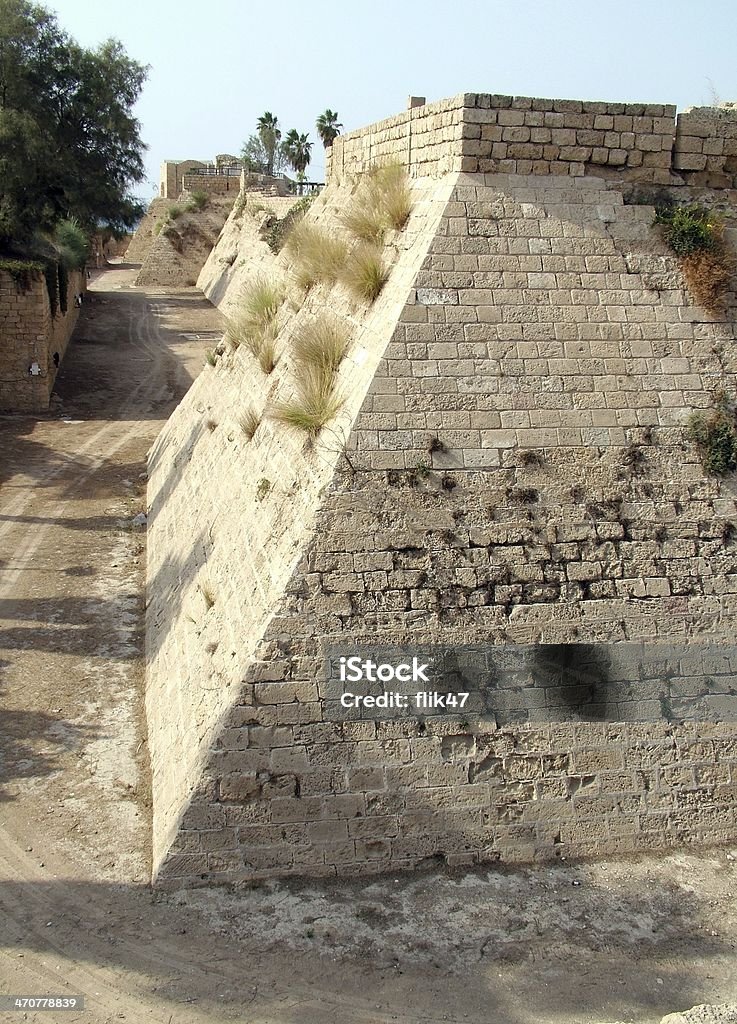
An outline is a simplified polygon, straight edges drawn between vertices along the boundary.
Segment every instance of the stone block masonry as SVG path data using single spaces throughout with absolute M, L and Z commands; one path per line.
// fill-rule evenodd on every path
M 57 372 L 79 315 L 79 310 L 74 301 L 75 295 L 86 290 L 86 276 L 80 272 L 70 272 L 68 277 L 65 313 L 60 309 L 52 313 L 46 282 L 42 273 L 33 271 L 25 283 L 18 280 L 8 272 L 0 270 L 0 412 L 43 412 L 47 410 Z M 29 370 L 35 362 L 40 372 L 34 376 Z M 55 352 L 58 356 L 57 364 L 53 361 Z
M 441 175 L 453 170 L 470 172 L 576 176 L 590 174 L 652 184 L 689 184 L 728 189 L 737 185 L 737 107 L 691 109 L 676 116 L 676 106 L 664 104 L 558 100 L 485 94 L 462 94 L 451 99 L 412 108 L 394 117 L 336 139 L 330 149 L 326 173 L 328 181 L 363 172 L 373 164 L 397 159 L 419 175 Z
M 716 203 L 732 217 L 729 156 L 708 140 L 732 138 L 733 114 L 693 117 L 680 135 L 673 107 L 467 95 L 420 107 L 334 142 L 329 184 L 307 217 L 336 234 L 359 173 L 381 159 L 400 158 L 410 170 L 415 207 L 405 231 L 389 239 L 392 276 L 371 308 L 357 307 L 340 286 L 314 288 L 299 308 L 284 306 L 278 367 L 267 379 L 242 346 L 203 372 L 157 442 L 150 466 L 151 497 L 148 710 L 153 770 L 155 877 L 161 886 L 295 875 L 357 875 L 446 862 L 452 866 L 606 855 L 737 839 L 737 735 L 731 665 L 689 672 L 684 663 L 667 681 L 658 665 L 640 680 L 618 680 L 616 721 L 554 721 L 539 694 L 511 692 L 497 719 L 469 714 L 404 721 L 330 721 L 323 665 L 325 647 L 648 643 L 704 649 L 732 643 L 737 605 L 737 508 L 729 485 L 706 475 L 683 427 L 691 411 L 710 407 L 717 387 L 737 394 L 733 295 L 720 316 L 696 308 L 648 207 L 623 202 L 633 182 L 664 183 Z M 290 392 L 290 339 L 299 326 L 327 309 L 350 327 L 351 343 L 338 375 L 344 407 L 313 446 L 264 415 L 251 442 L 244 440 L 237 416 Z M 267 275 L 288 283 L 292 267 L 258 240 L 254 221 L 232 216 L 199 279 L 209 295 L 229 311 L 248 282 Z M 677 139 L 702 139 L 700 170 L 673 167 Z M 198 533 L 185 537 L 179 525 L 197 508 Z M 555 146 L 539 158 L 514 146 Z

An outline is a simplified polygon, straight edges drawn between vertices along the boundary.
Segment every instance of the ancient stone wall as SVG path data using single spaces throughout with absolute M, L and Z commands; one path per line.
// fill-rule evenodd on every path
M 285 314 L 282 357 L 272 378 L 231 379 L 250 358 L 240 350 L 204 372 L 160 439 L 153 455 L 149 707 L 154 774 L 156 873 L 160 885 L 305 874 L 353 874 L 415 867 L 431 860 L 459 864 L 584 856 L 733 840 L 737 835 L 737 740 L 734 661 L 703 656 L 699 672 L 681 662 L 623 682 L 600 714 L 581 721 L 569 686 L 515 687 L 497 695 L 496 715 L 336 721 L 324 663 L 325 649 L 383 645 L 568 645 L 648 642 L 705 647 L 731 643 L 737 598 L 736 509 L 731 485 L 707 476 L 683 427 L 691 411 L 710 407 L 716 388 L 737 389 L 733 294 L 719 316 L 696 307 L 648 207 L 627 205 L 622 198 L 634 175 L 659 183 L 669 109 L 556 103 L 552 107 L 472 105 L 467 95 L 440 111 L 420 107 L 371 128 L 334 151 L 330 184 L 308 215 L 334 232 L 354 186 L 349 173 L 408 143 L 412 117 L 448 115 L 450 140 L 413 170 L 416 206 L 398 247 L 388 290 L 368 312 L 355 306 L 339 286 L 316 291 L 298 313 Z M 266 418 L 249 445 L 238 436 L 238 412 L 289 391 L 289 338 L 298 321 L 327 307 L 352 325 L 351 349 L 339 372 L 345 407 L 313 446 Z M 212 299 L 230 309 L 244 284 L 275 266 L 248 222 L 231 219 L 203 272 Z M 543 173 L 518 173 L 533 156 L 490 154 L 496 139 L 462 135 L 473 124 L 502 129 L 502 146 L 528 145 L 503 134 L 513 128 L 574 132 L 574 142 L 529 143 L 559 147 Z M 628 119 L 617 127 L 498 122 L 503 113 Z M 598 148 L 627 155 L 593 169 L 594 142 L 575 132 L 617 133 Z M 189 508 L 197 507 L 200 537 L 183 539 L 176 525 Z M 215 603 L 197 611 L 197 574 L 208 571 Z M 475 169 L 436 176 L 443 161 L 475 160 Z M 489 155 L 459 151 L 482 140 Z M 562 150 L 590 147 L 591 157 Z
M 75 270 L 68 275 L 65 313 L 60 306 L 53 315 L 44 274 L 38 271 L 30 272 L 26 280 L 18 280 L 7 271 L 0 271 L 0 412 L 42 412 L 47 410 L 58 368 L 54 362 L 54 353 L 58 354 L 58 363 L 62 360 L 80 311 L 73 296 L 86 290 L 86 275 Z M 33 363 L 38 363 L 39 373 L 35 376 L 29 371 Z
M 232 193 L 236 196 L 240 190 L 240 176 L 223 174 L 217 175 L 207 175 L 192 173 L 188 173 L 182 176 L 181 183 L 181 191 L 190 193 L 199 191 L 209 194 L 225 194 Z
M 200 210 L 188 208 L 185 200 L 181 214 L 173 220 L 164 218 L 171 203 L 160 211 L 159 230 L 152 229 L 151 240 L 143 259 L 141 269 L 136 278 L 136 285 L 193 286 L 217 239 L 219 233 L 228 217 L 237 194 L 223 195 L 213 193 L 205 206 Z M 144 244 L 140 240 L 133 251 L 144 252 Z
M 462 94 L 450 100 L 416 107 L 367 128 L 338 137 L 332 145 L 326 169 L 327 181 L 364 171 L 373 164 L 389 160 L 402 162 L 414 174 L 443 174 L 450 170 L 496 173 L 609 176 L 614 168 L 618 179 L 666 185 L 684 183 L 714 187 L 734 187 L 737 177 L 737 107 L 695 108 L 677 116 L 674 105 L 561 100 L 482 94 Z
M 157 237 L 161 223 L 165 218 L 172 201 L 164 198 L 154 198 L 150 204 L 129 242 L 125 255 L 126 260 L 133 263 L 143 263 L 147 256 Z

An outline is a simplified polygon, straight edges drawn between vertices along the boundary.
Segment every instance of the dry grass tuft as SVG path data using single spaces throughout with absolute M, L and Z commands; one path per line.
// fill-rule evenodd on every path
M 382 242 L 387 229 L 401 230 L 408 220 L 412 207 L 412 197 L 405 168 L 397 163 L 371 169 L 363 179 L 348 209 L 342 216 L 342 222 L 354 237 L 362 241 L 378 244 Z
M 245 412 L 241 414 L 238 420 L 240 426 L 248 441 L 252 440 L 260 423 L 260 417 L 252 408 L 248 408 Z
M 315 437 L 326 423 L 333 419 L 344 401 L 334 392 L 333 375 L 317 370 L 303 367 L 297 388 L 295 398 L 288 401 L 276 403 L 269 414 L 273 419 L 286 425 L 306 432 L 311 438 Z
M 342 240 L 331 236 L 315 225 L 301 219 L 295 223 L 285 242 L 285 248 L 294 266 L 295 279 L 300 288 L 306 290 L 316 283 L 323 282 L 331 284 L 336 281 L 347 256 L 347 246 Z
M 400 164 L 393 163 L 376 169 L 372 175 L 374 186 L 381 198 L 382 213 L 388 226 L 396 230 L 401 230 L 405 225 L 410 215 L 413 206 L 411 193 L 406 169 Z
M 355 298 L 371 303 L 377 298 L 388 278 L 388 270 L 384 264 L 381 251 L 378 247 L 369 243 L 361 243 L 351 254 L 344 266 L 340 276 L 341 280 Z
M 294 340 L 294 355 L 299 366 L 321 372 L 330 377 L 334 374 L 343 358 L 348 346 L 348 333 L 344 325 L 328 315 L 323 314 L 316 319 L 304 325 Z
M 720 313 L 723 309 L 733 280 L 735 269 L 734 261 L 725 252 L 722 247 L 712 249 L 703 249 L 694 251 L 681 257 L 681 266 L 688 289 L 696 302 L 710 313 Z
M 258 361 L 265 373 L 270 373 L 276 362 L 276 349 L 275 344 L 278 331 L 277 320 L 279 309 L 284 297 L 282 290 L 275 284 L 263 279 L 258 279 L 245 292 L 238 310 L 230 319 L 226 333 L 226 340 L 235 349 L 243 343 Z

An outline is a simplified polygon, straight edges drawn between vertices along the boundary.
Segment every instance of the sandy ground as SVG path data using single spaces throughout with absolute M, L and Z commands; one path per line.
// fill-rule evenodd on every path
M 158 430 L 203 364 L 203 352 L 220 337 L 221 316 L 193 289 L 168 292 L 131 287 L 137 269 L 120 266 L 97 275 L 57 384 L 59 402 L 47 418 L 0 418 L 0 994 L 85 994 L 86 1011 L 0 1014 L 0 1020 L 191 1023 L 239 1021 L 255 1024 L 432 1024 L 443 1021 L 477 1024 L 585 1024 L 609 1021 L 651 1022 L 700 1002 L 737 1001 L 736 849 L 603 863 L 379 878 L 341 883 L 290 882 L 235 889 L 155 895 L 148 886 L 149 793 L 142 699 L 144 533 L 130 522 L 145 506 L 145 455 Z

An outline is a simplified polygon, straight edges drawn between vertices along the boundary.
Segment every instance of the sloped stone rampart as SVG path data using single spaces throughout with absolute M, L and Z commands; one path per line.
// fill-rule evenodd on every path
M 152 200 L 146 213 L 139 224 L 131 239 L 125 254 L 125 259 L 132 263 L 143 263 L 150 251 L 157 237 L 156 225 L 164 219 L 167 211 L 173 200 L 158 197 Z
M 736 388 L 733 295 L 724 315 L 712 316 L 692 305 L 677 264 L 652 226 L 653 209 L 623 203 L 621 180 L 584 173 L 439 172 L 440 150 L 426 175 L 412 164 L 417 200 L 386 292 L 367 316 L 338 288 L 314 292 L 296 318 L 329 308 L 352 323 L 356 334 L 340 375 L 347 406 L 314 448 L 267 420 L 248 447 L 237 439 L 237 411 L 289 388 L 288 319 L 283 360 L 272 381 L 246 376 L 233 387 L 229 377 L 249 364 L 241 350 L 202 376 L 161 437 L 153 454 L 149 709 L 153 753 L 157 882 L 164 885 L 300 874 L 356 874 L 411 868 L 442 859 L 452 865 L 598 855 L 733 840 L 737 835 L 737 748 L 731 662 L 713 672 L 722 679 L 711 704 L 691 677 L 676 672 L 663 705 L 662 682 L 634 681 L 624 721 L 553 721 L 544 699 L 521 720 L 450 716 L 419 721 L 330 721 L 323 657 L 330 644 L 567 644 L 625 642 L 732 644 L 737 588 L 734 497 L 730 485 L 706 476 L 682 426 L 690 411 L 709 407 L 716 387 Z M 284 256 L 275 262 L 250 221 L 231 218 L 200 282 L 227 313 L 248 281 L 277 269 L 289 279 Z M 350 174 L 397 145 L 406 116 L 370 128 L 371 150 L 346 136 L 343 166 L 308 215 L 332 230 L 354 187 Z M 204 614 L 193 583 L 206 563 L 216 582 L 217 600 Z M 201 533 L 183 547 L 175 525 L 195 506 Z M 456 101 L 448 101 L 449 131 L 462 124 Z M 582 117 L 584 111 L 562 103 L 550 113 Z M 701 710 L 683 725 L 683 699 Z M 666 118 L 653 109 L 616 116 Z

